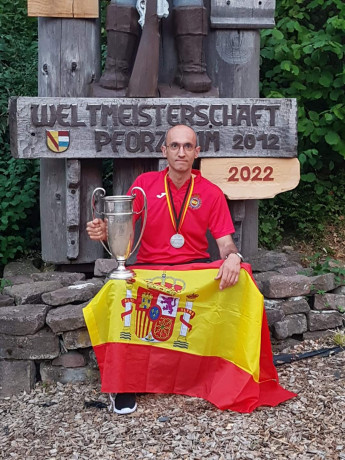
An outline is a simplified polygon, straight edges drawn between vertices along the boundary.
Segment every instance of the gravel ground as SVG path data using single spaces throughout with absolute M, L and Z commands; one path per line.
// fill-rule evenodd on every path
M 190 397 L 171 395 L 142 395 L 138 397 L 138 411 L 128 416 L 109 414 L 105 408 L 86 407 L 88 402 L 106 402 L 106 396 L 99 393 L 99 385 L 38 385 L 32 393 L 0 401 L 0 459 L 36 460 L 123 459 L 277 459 L 345 459 L 345 351 L 326 358 L 313 358 L 278 367 L 281 384 L 289 390 L 298 392 L 299 396 L 275 408 L 263 407 L 250 414 L 240 414 L 228 411 L 221 412 L 206 401 Z M 306 351 L 308 344 L 304 344 L 303 349 L 293 350 L 297 352 Z M 311 348 L 318 348 L 315 342 Z

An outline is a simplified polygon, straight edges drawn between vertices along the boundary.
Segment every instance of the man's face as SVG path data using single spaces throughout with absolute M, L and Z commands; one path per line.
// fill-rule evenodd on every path
M 197 158 L 200 151 L 200 147 L 196 147 L 196 136 L 193 130 L 186 126 L 176 126 L 168 132 L 166 140 L 166 145 L 161 147 L 163 154 L 167 159 L 170 169 L 171 169 L 177 172 L 184 172 L 191 170 L 194 159 Z

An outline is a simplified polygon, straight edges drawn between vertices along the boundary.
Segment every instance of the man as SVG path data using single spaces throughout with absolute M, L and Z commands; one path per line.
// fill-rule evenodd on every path
M 242 259 L 231 237 L 234 228 L 225 198 L 221 190 L 216 186 L 202 177 L 199 171 L 192 170 L 192 166 L 200 151 L 195 133 L 191 128 L 184 125 L 178 125 L 169 129 L 166 136 L 166 142 L 162 149 L 163 154 L 167 159 L 169 168 L 160 172 L 151 172 L 140 175 L 135 181 L 131 188 L 137 186 L 142 187 L 147 196 L 148 204 L 148 218 L 137 259 L 137 263 L 154 264 L 175 264 L 210 261 L 207 246 L 206 230 L 210 230 L 217 243 L 221 257 L 224 261 L 215 279 L 219 280 L 219 289 L 222 290 L 237 283 Z M 118 413 L 129 413 L 136 410 L 135 395 L 126 393 L 117 394 L 113 406 L 114 411 Z M 95 219 L 87 224 L 87 232 L 92 240 L 106 240 L 106 223 L 99 219 Z M 138 194 L 135 203 L 135 210 L 139 210 L 142 206 L 141 199 Z

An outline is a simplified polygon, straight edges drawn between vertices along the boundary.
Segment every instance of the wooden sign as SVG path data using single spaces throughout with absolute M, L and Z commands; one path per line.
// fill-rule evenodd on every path
M 133 98 L 104 99 L 86 98 L 32 98 L 21 97 L 10 99 L 10 127 L 12 156 L 20 158 L 111 158 L 160 157 L 166 131 L 171 127 L 178 124 L 186 124 L 193 127 L 197 134 L 202 157 L 268 157 L 289 158 L 297 156 L 297 128 L 296 115 L 297 111 L 295 99 L 257 99 L 193 98 L 189 99 Z
M 39 17 L 49 17 L 72 18 L 99 18 L 99 4 L 98 0 L 58 0 L 60 1 L 52 0 L 28 0 L 28 16 Z
M 222 158 L 215 159 L 202 159 L 200 168 L 203 176 L 220 187 L 225 195 L 231 200 L 254 199 L 272 198 L 279 193 L 293 189 L 298 185 L 300 178 L 300 165 L 297 158 Z

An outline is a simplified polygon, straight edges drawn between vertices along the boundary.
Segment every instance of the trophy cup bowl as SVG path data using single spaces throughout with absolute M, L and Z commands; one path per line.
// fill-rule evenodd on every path
M 95 218 L 95 213 L 101 214 L 107 224 L 107 243 L 108 247 L 101 241 L 102 244 L 111 257 L 115 258 L 118 263 L 118 267 L 108 274 L 108 279 L 120 279 L 125 280 L 134 277 L 134 272 L 125 266 L 127 259 L 134 253 L 140 242 L 145 228 L 147 217 L 147 201 L 145 193 L 140 187 L 133 187 L 130 195 L 106 196 L 106 191 L 102 188 L 98 187 L 92 192 L 91 207 L 93 219 Z M 141 233 L 135 246 L 133 249 L 134 237 L 134 215 L 144 213 Z M 144 199 L 144 204 L 142 208 L 139 212 L 133 211 L 133 202 L 136 196 L 135 190 L 139 190 L 142 194 Z M 97 212 L 95 204 L 97 195 L 103 200 L 103 212 Z

